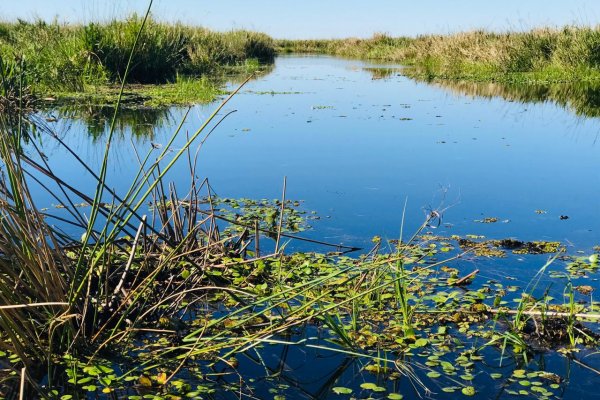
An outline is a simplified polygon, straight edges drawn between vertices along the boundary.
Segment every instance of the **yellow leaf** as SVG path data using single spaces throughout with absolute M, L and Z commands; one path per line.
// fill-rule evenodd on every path
M 144 375 L 141 375 L 139 379 L 139 384 L 142 386 L 147 387 L 151 387 L 152 385 L 150 378 Z
M 167 376 L 166 373 L 162 372 L 156 376 L 156 380 L 158 384 L 163 385 L 165 384 L 167 380 Z

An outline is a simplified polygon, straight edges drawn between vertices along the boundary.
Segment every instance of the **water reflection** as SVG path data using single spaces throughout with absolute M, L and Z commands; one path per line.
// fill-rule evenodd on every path
M 593 384 L 595 363 L 588 365 L 589 361 L 580 361 L 586 356 L 568 357 L 542 351 L 530 355 L 526 362 L 522 356 L 502 354 L 501 348 L 493 346 L 481 347 L 476 354 L 470 347 L 472 345 L 466 337 L 452 345 L 447 343 L 431 349 L 423 349 L 410 355 L 373 350 L 365 352 L 363 358 L 356 352 L 337 347 L 324 339 L 304 337 L 306 346 L 295 344 L 306 331 L 297 336 L 278 337 L 273 343 L 257 347 L 236 357 L 236 369 L 227 364 L 212 372 L 220 377 L 214 383 L 215 399 L 254 398 L 322 399 L 355 398 L 372 398 L 373 394 L 378 394 L 378 398 L 421 398 L 454 399 L 460 396 L 464 387 L 474 385 L 478 398 L 505 398 L 523 393 L 523 386 L 543 386 L 554 393 L 554 398 L 573 399 L 586 395 Z M 575 376 L 583 377 L 581 386 L 566 384 Z M 540 393 L 535 390 L 527 393 L 533 398 L 545 398 Z M 436 374 L 440 364 L 446 366 L 443 374 Z M 399 367 L 410 368 L 411 373 L 401 373 Z M 307 330 L 312 334 L 320 335 L 314 327 Z M 382 356 L 385 360 L 377 362 L 372 360 Z M 474 361 L 465 361 L 472 356 Z
M 148 99 L 135 94 L 127 94 L 127 104 L 120 107 L 115 124 L 115 133 L 122 138 L 132 136 L 137 139 L 142 139 L 154 140 L 157 131 L 168 130 L 176 126 L 181 121 L 173 116 L 173 111 L 182 107 L 148 107 L 141 104 Z M 95 141 L 105 136 L 109 131 L 115 111 L 115 105 L 99 103 L 69 103 L 43 112 L 49 121 L 66 120 L 76 121 L 84 125 L 91 139 Z M 225 74 L 212 78 L 218 86 L 228 85 L 229 88 L 236 87 L 248 79 L 255 80 L 263 78 L 274 70 L 274 64 L 263 64 L 258 71 L 249 71 L 245 73 Z
M 134 137 L 141 138 L 153 139 L 157 130 L 165 129 L 172 126 L 175 123 L 170 108 L 141 108 L 124 108 L 120 109 L 115 124 L 115 132 L 122 136 L 127 132 L 131 132 Z M 89 135 L 94 141 L 104 136 L 110 129 L 111 122 L 115 112 L 115 107 L 111 105 L 88 105 L 84 106 L 74 105 L 60 107 L 52 112 L 59 119 L 77 120 L 79 122 L 84 124 Z
M 400 68 L 378 67 L 366 67 L 362 69 L 371 74 L 372 81 L 373 80 L 388 79 L 399 74 L 401 70 Z
M 467 95 L 485 98 L 495 98 L 499 97 L 509 101 L 514 101 L 524 103 L 537 103 L 552 102 L 568 110 L 581 117 L 592 118 L 600 117 L 600 82 L 590 82 L 543 84 L 510 84 L 490 82 L 478 82 L 459 80 L 437 79 L 430 77 L 424 77 L 421 73 L 407 72 L 412 79 L 445 89 L 459 95 Z

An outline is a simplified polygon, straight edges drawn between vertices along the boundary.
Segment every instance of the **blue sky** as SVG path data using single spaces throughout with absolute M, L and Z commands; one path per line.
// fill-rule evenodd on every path
M 473 0 L 419 0 L 415 1 L 387 0 L 303 0 L 299 1 L 271 0 L 216 0 L 211 1 L 191 0 L 154 0 L 153 13 L 157 18 L 170 21 L 177 20 L 187 23 L 222 30 L 244 28 L 263 31 L 277 38 L 326 38 L 355 36 L 367 37 L 376 32 L 383 32 L 395 35 L 416 35 L 426 33 L 445 33 L 482 28 L 492 30 L 520 30 L 543 25 L 560 26 L 567 24 L 594 25 L 600 23 L 600 0 L 509 0 L 495 1 Z M 148 5 L 148 0 L 5 0 L 0 3 L 0 14 L 4 20 L 41 18 L 50 20 L 55 17 L 68 21 L 87 21 L 125 16 L 134 11 L 142 13 Z

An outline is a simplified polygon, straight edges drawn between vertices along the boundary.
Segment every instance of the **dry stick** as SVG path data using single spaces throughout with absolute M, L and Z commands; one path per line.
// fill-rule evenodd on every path
M 544 312 L 540 311 L 510 310 L 494 309 L 490 309 L 489 312 L 493 314 L 509 314 L 511 315 L 522 314 L 530 316 L 560 317 L 570 317 L 596 319 L 600 320 L 600 314 L 595 314 L 575 313 L 548 311 Z
M 20 390 L 19 399 L 22 400 L 24 399 L 25 379 L 26 369 L 24 366 L 21 370 Z
M 568 357 L 568 356 L 563 354 L 563 356 L 571 360 L 582 367 L 583 367 L 599 375 L 600 375 L 600 370 L 594 368 L 583 362 L 579 360 L 574 357 Z
M 465 284 L 465 282 L 474 277 L 479 273 L 479 269 L 476 270 L 452 283 L 451 285 L 458 286 Z
M 254 228 L 255 230 L 255 255 L 256 257 L 260 257 L 260 239 L 259 224 L 258 220 L 255 220 Z
M 0 310 L 14 309 L 25 308 L 39 307 L 52 306 L 69 306 L 69 303 L 63 302 L 46 302 L 44 303 L 20 304 L 16 305 L 8 305 L 0 306 Z
M 285 207 L 286 191 L 287 182 L 287 178 L 288 177 L 284 176 L 283 185 L 282 198 L 281 202 L 280 217 L 278 225 L 276 241 L 275 248 L 275 253 L 278 253 L 279 249 L 280 240 L 284 214 Z
M 146 215 L 143 215 L 141 221 L 132 244 L 131 252 L 124 271 L 119 282 L 114 290 L 113 295 L 117 295 L 121 288 L 124 283 L 127 274 L 132 264 L 135 254 L 137 248 L 137 244 L 139 240 L 142 231 L 146 223 Z

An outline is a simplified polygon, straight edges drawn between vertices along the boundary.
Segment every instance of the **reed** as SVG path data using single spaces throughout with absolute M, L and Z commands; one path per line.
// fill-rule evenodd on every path
M 561 28 L 540 28 L 524 32 L 513 32 L 497 33 L 480 30 L 446 35 L 423 35 L 412 38 L 403 37 L 395 38 L 380 34 L 367 39 L 277 41 L 277 46 L 280 52 L 311 52 L 333 54 L 341 56 L 382 60 L 414 65 L 426 69 L 420 73 L 432 77 L 453 78 L 467 78 L 473 80 L 520 80 L 551 81 L 556 82 L 598 78 L 600 65 L 598 50 L 600 46 L 600 27 L 587 27 L 568 26 Z
M 38 20 L 33 22 L 21 21 L 0 24 L 0 56 L 5 60 L 24 60 L 27 79 L 35 93 L 50 94 L 58 92 L 80 92 L 89 87 L 98 87 L 120 83 L 124 78 L 127 83 L 158 83 L 175 82 L 178 74 L 195 77 L 216 72 L 227 66 L 236 66 L 252 59 L 270 63 L 274 55 L 274 45 L 272 39 L 264 34 L 247 31 L 215 32 L 202 28 L 159 22 L 149 17 L 132 60 L 129 73 L 124 75 L 131 48 L 144 18 L 135 14 L 123 20 L 115 20 L 104 23 L 93 22 L 86 25 L 72 25 Z

